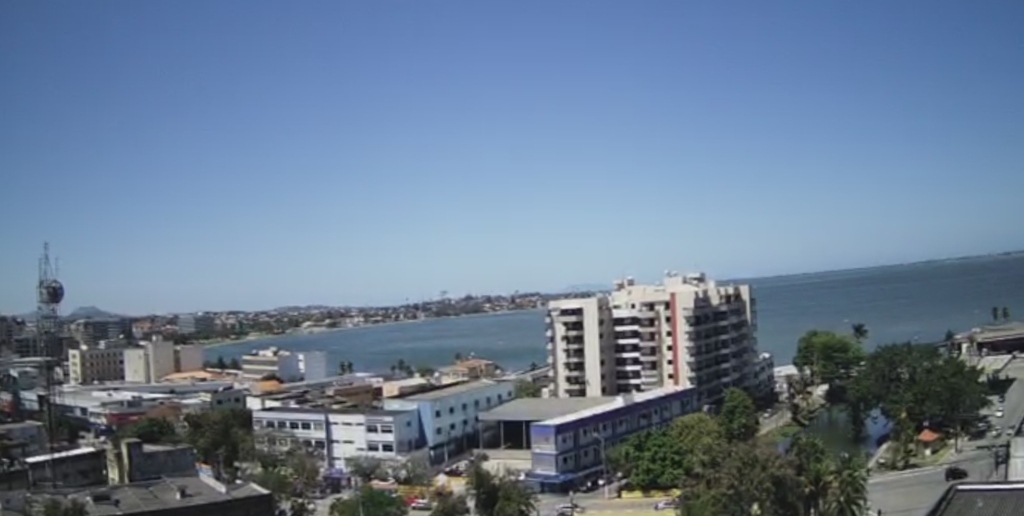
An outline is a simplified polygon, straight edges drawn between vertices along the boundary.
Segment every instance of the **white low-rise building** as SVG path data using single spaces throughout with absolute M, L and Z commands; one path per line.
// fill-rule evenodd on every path
M 302 376 L 299 366 L 297 355 L 271 346 L 269 349 L 253 351 L 252 353 L 242 356 L 241 362 L 242 368 L 242 378 L 251 381 L 257 381 L 269 375 L 274 375 L 286 382 L 292 382 L 300 380 Z
M 160 381 L 167 376 L 176 373 L 201 370 L 203 363 L 203 351 L 201 346 L 189 345 L 175 345 L 172 341 L 159 341 L 145 342 L 139 346 L 125 349 L 123 358 L 124 366 L 124 380 L 128 382 L 151 383 Z
M 431 462 L 435 463 L 442 462 L 448 457 L 470 448 L 478 439 L 479 424 L 478 415 L 515 398 L 515 384 L 511 382 L 484 380 L 476 380 L 401 397 L 384 399 L 384 408 L 388 410 L 401 411 L 414 410 L 418 415 Z
M 421 443 L 421 435 L 418 417 L 415 411 L 399 411 L 377 410 L 362 411 L 319 408 L 279 407 L 253 412 L 253 422 L 256 442 L 261 448 L 281 451 L 294 448 L 305 449 L 325 462 L 327 468 L 346 469 L 346 459 L 363 456 L 371 456 L 383 459 L 398 459 L 418 449 Z

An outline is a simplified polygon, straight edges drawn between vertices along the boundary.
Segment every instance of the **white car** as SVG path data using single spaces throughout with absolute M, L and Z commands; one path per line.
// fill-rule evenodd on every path
M 997 409 L 995 413 L 995 417 L 1000 418 L 1004 417 L 1004 413 L 1003 409 Z
M 666 500 L 658 502 L 654 507 L 654 511 L 658 511 L 674 509 L 678 508 L 678 503 L 674 500 Z

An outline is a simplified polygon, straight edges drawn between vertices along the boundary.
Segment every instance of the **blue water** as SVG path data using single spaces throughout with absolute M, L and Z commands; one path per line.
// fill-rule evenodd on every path
M 775 354 L 777 365 L 791 361 L 798 337 L 811 328 L 847 331 L 853 322 L 863 322 L 869 329 L 868 349 L 876 344 L 917 339 L 924 342 L 942 339 L 947 329 L 962 331 L 989 322 L 991 306 L 1007 306 L 1012 313 L 1024 314 L 1024 255 L 898 266 L 748 280 L 758 300 L 760 349 Z M 384 371 L 400 358 L 412 364 L 435 367 L 450 364 L 455 353 L 472 354 L 496 361 L 507 369 L 520 369 L 546 361 L 544 311 L 529 311 L 503 314 L 427 321 L 346 330 L 310 335 L 292 335 L 207 349 L 208 359 L 237 357 L 253 349 L 272 346 L 292 350 L 326 350 L 332 363 L 351 360 L 358 370 Z

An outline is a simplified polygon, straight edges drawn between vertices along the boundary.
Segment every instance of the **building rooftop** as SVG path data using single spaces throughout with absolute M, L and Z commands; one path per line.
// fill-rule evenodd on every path
M 633 404 L 645 402 L 657 399 L 666 396 L 690 390 L 692 388 L 677 386 L 670 386 L 630 395 L 620 395 L 602 404 L 569 414 L 543 421 L 544 424 L 555 425 L 563 424 L 578 420 L 595 416 L 616 410 Z
M 197 506 L 234 499 L 261 496 L 269 496 L 270 492 L 255 484 L 249 483 L 226 486 L 217 482 L 199 477 L 175 477 L 158 480 L 121 485 L 107 486 L 82 491 L 64 490 L 40 494 L 33 493 L 31 498 L 44 498 L 50 496 L 79 499 L 86 503 L 90 516 L 107 516 L 136 514 L 153 512 L 174 507 Z M 183 492 L 185 496 L 179 496 L 179 492 Z
M 609 403 L 615 399 L 611 397 L 571 397 L 567 398 L 522 398 L 513 400 L 486 412 L 479 414 L 479 421 L 543 421 L 568 415 L 601 405 Z
M 985 342 L 1019 338 L 1024 337 L 1024 323 L 1013 321 L 1002 323 L 982 326 L 956 336 L 957 340 L 969 340 L 972 336 L 979 342 Z
M 925 516 L 1017 516 L 1021 514 L 1021 507 L 1024 507 L 1024 483 L 1014 482 L 1000 482 L 996 483 L 966 483 L 954 484 L 950 486 Z
M 407 411 L 395 410 L 387 410 L 354 406 L 349 408 L 319 407 L 302 407 L 282 406 L 280 407 L 271 407 L 260 410 L 257 412 L 286 413 L 325 414 L 361 414 L 369 416 L 393 416 L 403 414 Z
M 458 394 L 469 392 L 481 388 L 498 384 L 496 382 L 487 380 L 477 380 L 475 381 L 465 382 L 442 387 L 425 392 L 421 392 L 404 396 L 400 396 L 396 399 L 402 399 L 410 401 L 431 401 Z

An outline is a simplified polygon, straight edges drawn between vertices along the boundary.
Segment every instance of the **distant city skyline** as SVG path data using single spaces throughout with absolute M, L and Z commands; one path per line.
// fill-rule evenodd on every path
M 387 305 L 452 293 L 548 291 L 632 275 L 646 282 L 666 269 L 706 272 L 714 278 L 744 278 L 926 260 L 1024 248 L 1024 206 L 1017 197 L 1024 188 L 1024 68 L 1010 64 L 1024 62 L 1024 2 L 997 1 L 982 5 L 945 1 L 807 3 L 803 1 L 680 2 L 676 0 L 559 2 L 303 2 L 301 8 L 269 1 L 188 3 L 110 2 L 9 2 L 0 4 L 0 60 L 0 256 L 0 313 L 22 313 L 34 307 L 35 264 L 43 239 L 51 242 L 67 287 L 66 310 L 88 305 L 126 314 L 269 308 L 285 305 Z

